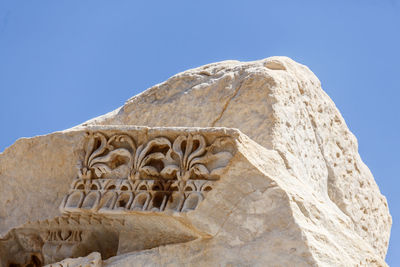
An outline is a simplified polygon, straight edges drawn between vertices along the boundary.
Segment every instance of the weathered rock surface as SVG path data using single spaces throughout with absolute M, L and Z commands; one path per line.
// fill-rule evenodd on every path
M 390 234 L 391 219 L 385 198 L 380 193 L 371 173 L 359 156 L 356 138 L 352 135 L 334 104 L 321 88 L 319 81 L 308 68 L 284 57 L 273 57 L 264 60 L 249 62 L 228 61 L 207 65 L 178 74 L 132 98 L 121 108 L 71 129 L 43 136 L 20 139 L 0 155 L 0 211 L 0 255 L 11 250 L 26 256 L 8 262 L 36 260 L 46 264 L 55 259 L 53 246 L 69 247 L 63 250 L 66 255 L 77 255 L 77 247 L 85 245 L 88 253 L 102 250 L 114 257 L 103 256 L 102 266 L 189 265 L 232 265 L 287 266 L 333 265 L 338 266 L 369 265 L 383 266 Z M 77 226 L 71 226 L 71 219 L 58 228 L 54 222 L 60 214 L 59 204 L 62 211 L 67 216 L 99 216 L 99 230 L 88 230 L 87 223 L 77 219 Z M 142 192 L 138 183 L 145 178 L 147 184 L 161 181 L 176 181 L 176 192 L 171 183 L 161 193 L 153 189 L 146 189 L 151 200 L 140 206 L 139 196 Z M 102 232 L 107 232 L 107 237 L 116 242 L 115 249 L 89 247 L 96 240 L 102 241 Z M 103 134 L 107 149 L 90 159 L 88 155 L 101 147 Z M 110 216 L 123 222 L 102 228 Z M 210 128 L 139 128 L 127 125 L 155 127 L 214 127 Z M 108 204 L 107 193 L 117 196 L 111 208 Z M 122 135 L 131 136 L 134 144 L 117 139 Z M 132 197 L 125 197 L 122 186 L 127 183 Z M 41 249 L 26 249 L 32 241 Z M 110 180 L 119 182 L 112 188 L 105 185 Z M 189 194 L 182 184 L 194 186 Z M 148 161 L 144 160 L 147 152 L 155 154 Z M 184 165 L 192 155 L 193 164 Z M 205 191 L 204 181 L 210 184 L 210 189 Z M 194 203 L 191 194 L 199 195 Z M 42 222 L 25 224 L 29 220 Z M 219 128 L 215 127 L 236 128 L 240 130 Z M 43 227 L 46 218 L 50 222 Z M 231 145 L 223 140 L 232 140 Z
M 85 257 L 81 257 L 73 259 L 69 258 L 62 261 L 58 263 L 48 265 L 48 267 L 58 267 L 62 266 L 75 267 L 100 267 L 102 266 L 102 262 L 100 253 L 96 252 L 94 252 Z

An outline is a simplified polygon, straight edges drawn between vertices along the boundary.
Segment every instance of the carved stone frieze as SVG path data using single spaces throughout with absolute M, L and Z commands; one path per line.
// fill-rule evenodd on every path
M 85 212 L 114 213 L 142 211 L 147 211 L 158 212 L 168 210 L 183 212 L 194 210 L 208 192 L 212 189 L 215 182 L 206 180 L 190 180 L 186 181 L 170 180 L 137 180 L 133 181 L 126 179 L 96 179 L 90 180 L 79 179 L 75 180 L 69 193 L 65 198 L 61 206 L 62 211 L 67 212 Z
M 111 135 L 109 138 L 104 134 L 100 132 L 88 132 L 85 150 L 85 158 L 81 163 L 81 167 L 78 174 L 79 178 L 86 179 L 108 178 L 112 172 L 131 180 L 146 179 L 150 178 L 173 179 L 181 181 L 186 181 L 190 179 L 198 179 L 217 180 L 232 156 L 231 152 L 223 149 L 228 145 L 233 141 L 228 137 L 218 137 L 212 144 L 208 145 L 203 135 L 199 134 L 194 134 L 180 135 L 172 142 L 166 137 L 158 137 L 150 140 L 137 146 L 134 138 L 129 135 L 124 133 Z
M 230 135 L 225 135 L 224 131 L 203 131 L 191 130 L 187 131 L 177 128 L 155 130 L 151 133 L 143 128 L 124 129 L 113 126 L 98 130 L 92 129 L 84 132 L 85 138 L 75 147 L 78 163 L 78 172 L 60 206 L 62 215 L 49 220 L 30 222 L 9 232 L 5 238 L 0 240 L 0 263 L 12 266 L 42 266 L 68 258 L 85 256 L 95 251 L 100 252 L 101 258 L 105 259 L 123 253 L 148 249 L 164 245 L 188 242 L 205 235 L 186 225 L 184 219 L 169 215 L 173 213 L 187 212 L 195 210 L 208 193 L 214 189 L 236 151 L 235 143 Z M 148 223 L 155 220 L 158 223 Z
M 0 259 L 4 266 L 41 266 L 59 261 L 68 258 L 81 257 L 96 251 L 101 253 L 103 260 L 121 253 L 148 249 L 162 245 L 186 242 L 196 239 L 198 235 L 191 229 L 175 220 L 172 224 L 170 220 L 161 221 L 156 226 L 148 223 L 148 214 L 142 218 L 126 216 L 101 214 L 88 214 L 68 213 L 50 220 L 30 222 L 9 232 L 0 242 Z M 161 220 L 160 215 L 152 215 Z M 177 223 L 177 228 L 173 227 Z M 148 233 L 143 236 L 143 232 Z
M 7 235 L 5 239 L 0 240 L 0 250 L 7 252 L 2 259 L 6 261 L 9 265 L 5 266 L 40 266 L 62 260 L 66 258 L 84 256 L 93 251 L 98 251 L 106 258 L 116 255 L 119 241 L 118 231 L 112 229 L 118 229 L 124 226 L 124 221 L 120 219 L 114 219 L 96 215 L 82 215 L 76 214 L 57 217 L 52 220 L 30 222 L 19 228 L 15 229 Z
M 60 206 L 61 212 L 128 213 L 142 211 L 159 212 L 168 210 L 178 212 L 186 212 L 195 209 L 209 191 L 213 189 L 215 183 L 232 157 L 232 140 L 228 137 L 218 137 L 211 144 L 207 144 L 205 137 L 200 134 L 191 134 L 179 135 L 172 141 L 166 137 L 156 137 L 138 145 L 136 139 L 125 133 L 109 135 L 99 132 L 88 132 L 86 142 L 84 159 L 80 162 L 78 176 L 73 182 L 70 190 Z

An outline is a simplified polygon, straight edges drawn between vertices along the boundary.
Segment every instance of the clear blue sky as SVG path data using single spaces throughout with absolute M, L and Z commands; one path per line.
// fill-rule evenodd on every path
M 394 222 L 387 262 L 393 266 L 400 266 L 400 176 L 399 172 L 400 130 L 400 103 L 400 0 L 294 1 L 114 1 L 8 1 L 0 0 L 0 152 L 14 142 L 17 138 L 38 135 L 68 128 L 121 106 L 128 98 L 181 71 L 208 63 L 229 59 L 246 61 L 260 59 L 276 55 L 284 55 L 308 66 L 321 80 L 324 89 L 334 101 L 342 113 L 350 129 L 358 137 L 360 154 L 373 173 L 382 192 L 387 197 Z

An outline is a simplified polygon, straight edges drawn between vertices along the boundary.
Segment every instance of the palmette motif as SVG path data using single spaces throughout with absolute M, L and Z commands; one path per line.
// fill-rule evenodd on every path
M 166 138 L 160 137 L 141 145 L 137 148 L 132 138 L 125 134 L 117 134 L 112 136 L 107 140 L 104 134 L 98 132 L 94 133 L 88 133 L 88 141 L 86 147 L 86 154 L 79 173 L 79 178 L 86 179 L 100 178 L 106 174 L 122 166 L 129 169 L 129 177 L 132 179 L 138 179 L 140 175 L 149 176 L 155 176 L 159 175 L 159 171 L 155 166 L 149 165 L 153 161 L 159 161 L 166 157 L 162 152 L 150 152 L 155 148 L 170 148 L 172 143 Z
M 168 152 L 164 161 L 163 161 L 166 166 L 162 171 L 162 174 L 176 176 L 177 179 L 181 181 L 186 181 L 193 177 L 197 177 L 201 179 L 205 179 L 218 178 L 218 172 L 222 170 L 225 166 L 209 169 L 206 167 L 209 162 L 216 161 L 228 161 L 232 156 L 230 152 L 223 151 L 214 153 L 214 149 L 218 147 L 222 147 L 222 143 L 228 139 L 220 138 L 218 139 L 211 145 L 207 147 L 205 139 L 202 135 L 195 135 L 193 136 L 189 134 L 188 136 L 180 136 L 176 138 L 171 149 Z
M 78 174 L 78 179 L 73 182 L 69 194 L 65 197 L 60 209 L 64 212 L 83 212 L 116 213 L 138 211 L 148 211 L 157 212 L 168 210 L 183 212 L 195 209 L 213 187 L 232 157 L 234 152 L 232 140 L 227 137 L 216 138 L 209 146 L 202 134 L 194 134 L 180 135 L 172 142 L 166 137 L 157 137 L 137 146 L 133 138 L 125 133 L 108 136 L 99 132 L 89 132 L 87 136 L 84 159 L 82 160 Z
M 231 140 L 226 137 L 217 138 L 211 145 L 207 146 L 204 136 L 198 134 L 194 135 L 191 134 L 178 136 L 174 141 L 172 145 L 168 138 L 164 137 L 157 137 L 143 144 L 136 148 L 135 143 L 131 137 L 125 134 L 116 134 L 107 139 L 105 135 L 99 132 L 94 133 L 88 133 L 88 141 L 86 147 L 86 154 L 79 172 L 79 178 L 86 179 L 102 178 L 106 174 L 110 173 L 123 166 L 129 169 L 129 178 L 135 180 L 148 177 L 152 178 L 157 177 L 164 179 L 176 179 L 180 181 L 186 181 L 193 178 L 200 179 L 207 179 L 216 180 L 229 161 L 232 156 L 231 152 L 222 150 Z

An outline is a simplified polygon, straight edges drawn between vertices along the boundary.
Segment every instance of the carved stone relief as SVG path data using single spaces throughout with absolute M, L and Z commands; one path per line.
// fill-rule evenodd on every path
M 117 255 L 119 239 L 118 231 L 114 230 L 124 226 L 124 221 L 119 219 L 113 219 L 92 215 L 65 215 L 49 221 L 48 220 L 29 223 L 20 228 L 15 229 L 4 238 L 0 240 L 0 251 L 5 252 L 1 259 L 6 266 L 40 266 L 62 260 L 66 258 L 85 256 L 94 251 L 98 251 L 105 258 Z
M 161 222 L 156 225 L 148 224 L 148 215 L 143 218 L 126 218 L 120 215 L 85 214 L 71 213 L 50 220 L 31 222 L 9 232 L 0 242 L 0 266 L 12 267 L 21 266 L 41 266 L 60 261 L 67 258 L 83 257 L 93 252 L 99 252 L 104 259 L 123 253 L 153 248 L 163 245 L 186 242 L 196 239 L 198 235 L 189 228 L 183 225 L 169 229 L 170 222 Z M 159 216 L 156 220 L 163 220 Z
M 64 131 L 19 140 L 0 154 L 0 267 L 22 267 L 52 264 L 57 267 L 90 266 L 155 266 L 159 265 L 182 266 L 319 266 L 384 266 L 392 221 L 386 199 L 380 192 L 370 172 L 359 156 L 357 142 L 334 104 L 320 87 L 320 81 L 304 66 L 283 57 L 247 62 L 227 61 L 208 65 L 181 73 L 128 100 L 125 105 L 111 112 Z M 87 261 L 67 259 L 61 263 L 56 261 L 84 255 Z M 22 224 L 28 220 L 46 219 L 50 221 Z M 200 127 L 169 127 L 174 125 Z M 56 211 L 59 206 L 62 216 Z
M 137 146 L 133 138 L 127 134 L 115 134 L 108 137 L 104 134 L 99 132 L 89 132 L 87 136 L 84 158 L 80 164 L 78 178 L 73 181 L 70 191 L 63 201 L 60 207 L 62 212 L 125 213 L 143 211 L 159 212 L 169 210 L 177 212 L 186 212 L 195 209 L 213 187 L 232 157 L 233 145 L 231 139 L 227 137 L 219 137 L 208 146 L 203 135 L 197 134 L 179 135 L 172 143 L 167 137 L 157 137 Z
M 177 132 L 164 136 L 152 138 L 142 141 L 143 137 L 133 136 L 127 133 L 109 134 L 97 131 L 87 132 L 78 166 L 77 177 L 72 181 L 70 189 L 60 205 L 62 216 L 49 220 L 28 223 L 9 232 L 0 242 L 0 266 L 41 266 L 69 258 L 85 256 L 93 252 L 100 252 L 102 258 L 106 259 L 121 253 L 148 249 L 164 245 L 186 242 L 199 238 L 200 234 L 180 221 L 163 213 L 168 211 L 173 212 L 186 212 L 194 210 L 214 187 L 235 152 L 235 145 L 230 137 L 206 137 L 201 134 L 181 133 Z M 155 219 L 158 223 L 148 223 Z

